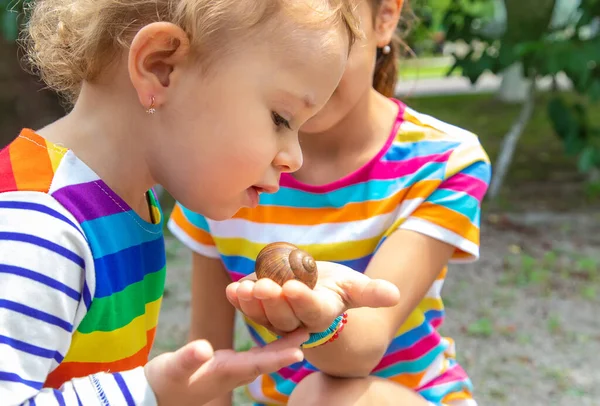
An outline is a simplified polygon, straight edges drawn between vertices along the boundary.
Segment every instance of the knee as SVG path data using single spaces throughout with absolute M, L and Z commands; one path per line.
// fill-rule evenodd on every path
M 316 371 L 302 380 L 293 391 L 288 402 L 288 406 L 320 406 L 324 405 L 333 406 L 396 406 L 400 405 L 421 406 L 431 406 L 426 400 L 414 391 L 391 381 L 371 376 L 363 378 L 335 378 Z
M 369 395 L 369 390 L 370 382 L 369 378 L 334 378 L 320 372 L 315 372 L 303 379 L 296 387 L 289 398 L 288 405 L 293 406 L 303 405 L 308 406 L 324 405 L 333 406 L 345 406 L 358 404 L 365 400 Z

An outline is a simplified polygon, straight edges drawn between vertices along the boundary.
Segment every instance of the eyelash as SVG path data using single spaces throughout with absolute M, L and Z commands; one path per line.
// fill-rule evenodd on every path
M 279 128 L 283 125 L 284 126 L 288 129 L 291 129 L 289 121 L 285 119 L 275 112 L 272 112 L 272 117 L 273 121 L 278 128 Z

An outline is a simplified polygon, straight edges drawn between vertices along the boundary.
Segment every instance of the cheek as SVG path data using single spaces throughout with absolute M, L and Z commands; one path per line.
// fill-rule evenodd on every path
M 227 180 L 233 184 L 240 184 L 243 189 L 247 188 L 259 180 L 270 166 L 278 150 L 277 136 L 274 132 L 270 119 L 266 120 L 252 115 L 239 115 L 234 119 L 230 119 L 221 128 L 221 138 L 213 140 L 212 160 L 219 166 L 224 169 L 224 175 L 231 179 Z
M 354 49 L 348 62 L 346 70 L 342 78 L 341 83 L 345 88 L 363 88 L 366 83 L 371 84 L 374 72 L 376 53 L 376 47 L 369 44 L 363 44 L 355 49 Z
M 356 55 L 348 64 L 336 89 L 322 110 L 304 125 L 301 131 L 308 132 L 324 131 L 328 127 L 333 125 L 345 115 L 358 101 L 372 85 L 373 70 L 374 64 L 369 55 L 365 53 L 361 53 L 361 55 Z

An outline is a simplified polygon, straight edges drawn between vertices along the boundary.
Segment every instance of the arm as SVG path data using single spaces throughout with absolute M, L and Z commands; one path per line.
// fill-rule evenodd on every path
M 95 286 L 93 258 L 87 242 L 74 218 L 50 196 L 35 192 L 12 192 L 0 194 L 0 397 L 5 405 L 35 404 L 40 405 L 99 405 L 102 393 L 111 404 L 124 404 L 128 396 L 138 404 L 155 405 L 155 399 L 146 379 L 142 367 L 119 374 L 98 374 L 69 381 L 58 390 L 43 387 L 48 376 L 59 365 L 69 349 L 73 332 L 86 313 L 91 302 Z
M 330 375 L 342 377 L 357 376 L 367 376 L 382 358 L 396 332 L 423 298 L 451 256 L 455 248 L 448 244 L 409 230 L 398 230 L 383 243 L 365 271 L 366 276 L 376 279 L 385 279 L 395 284 L 402 293 L 400 303 L 396 306 L 388 308 L 362 308 L 348 310 L 348 322 L 338 339 L 331 343 L 304 351 L 306 359 L 322 371 Z M 347 357 L 350 352 L 353 357 Z
M 478 257 L 480 206 L 488 185 L 491 171 L 487 159 L 481 157 L 481 148 L 472 144 L 454 151 L 446 165 L 444 181 L 433 190 L 429 191 L 426 199 L 411 213 L 400 213 L 398 220 L 388 231 L 388 236 L 376 252 L 365 272 L 368 277 L 386 279 L 396 285 L 401 293 L 400 303 L 393 308 L 359 308 L 348 311 L 348 322 L 337 340 L 324 346 L 305 350 L 306 359 L 324 372 L 334 376 L 366 376 L 379 363 L 395 334 L 425 296 L 444 267 L 452 257 L 463 259 L 467 258 L 474 259 Z M 470 164 L 463 161 L 470 156 L 479 156 Z
M 191 301 L 191 320 L 189 336 L 190 341 L 201 339 L 205 339 L 210 342 L 215 350 L 233 348 L 233 334 L 235 318 L 235 309 L 226 298 L 225 291 L 227 285 L 231 282 L 221 261 L 217 259 L 206 257 L 193 252 L 191 287 L 192 296 Z M 208 406 L 231 406 L 233 394 L 229 393 L 209 403 Z

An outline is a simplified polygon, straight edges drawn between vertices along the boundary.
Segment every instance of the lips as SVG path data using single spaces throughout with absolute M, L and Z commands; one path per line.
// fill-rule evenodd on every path
M 255 185 L 251 187 L 254 188 L 257 192 L 258 193 L 275 193 L 279 190 L 279 186 L 277 185 Z
M 247 206 L 251 208 L 257 207 L 259 203 L 259 197 L 261 193 L 274 193 L 279 190 L 279 186 L 267 185 L 256 185 L 249 187 L 246 191 L 248 201 Z

